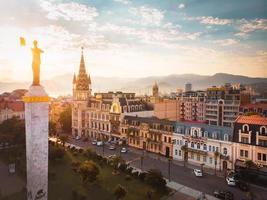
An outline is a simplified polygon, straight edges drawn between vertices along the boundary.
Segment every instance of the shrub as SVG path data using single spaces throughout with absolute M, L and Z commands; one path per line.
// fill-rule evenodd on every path
M 128 167 L 126 170 L 127 173 L 130 174 L 132 173 L 133 169 L 132 167 Z
M 83 153 L 83 149 L 80 148 L 78 151 L 79 153 Z
M 140 172 L 138 177 L 140 177 L 138 178 L 142 181 L 144 181 L 146 176 L 146 172 Z
M 150 169 L 146 175 L 145 177 L 145 181 L 154 188 L 161 191 L 166 191 L 167 187 L 166 186 L 166 182 L 162 175 L 160 171 L 156 169 Z
M 128 165 L 125 163 L 121 163 L 119 167 L 119 170 L 124 171 L 126 170 Z
M 138 177 L 139 176 L 139 172 L 137 171 L 134 172 L 133 171 L 131 175 L 134 177 Z
M 72 165 L 72 168 L 74 172 L 78 172 L 80 165 L 81 167 L 81 162 L 79 161 L 73 161 L 71 165 Z
M 92 161 L 90 160 L 86 160 L 88 161 L 84 161 L 83 165 L 82 163 L 79 169 L 79 173 L 81 174 L 82 180 L 85 183 L 97 181 L 96 180 L 99 173 L 99 169 L 97 165 Z
M 117 200 L 122 199 L 127 193 L 126 189 L 122 186 L 119 184 L 118 184 L 115 189 L 114 192 L 114 194 Z

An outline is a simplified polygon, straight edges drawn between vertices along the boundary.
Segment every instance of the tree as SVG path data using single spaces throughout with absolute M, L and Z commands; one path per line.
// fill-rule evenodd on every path
M 148 170 L 148 171 L 146 175 L 145 180 L 145 181 L 154 188 L 159 190 L 164 191 L 166 190 L 166 182 L 162 175 L 162 174 L 159 170 L 155 169 L 152 169 Z
M 62 159 L 64 157 L 64 153 L 65 153 L 64 149 L 60 148 L 61 147 L 54 146 L 50 145 L 52 146 L 49 146 L 49 159 L 53 161 L 60 159 Z
M 114 194 L 117 200 L 118 200 L 122 199 L 126 196 L 127 192 L 125 188 L 119 184 L 118 184 L 115 189 L 114 192 Z
M 112 166 L 113 166 L 114 170 L 117 170 L 118 168 L 119 163 L 125 163 L 125 160 L 121 159 L 123 158 L 119 156 L 115 156 L 111 157 L 109 161 Z
M 55 135 L 57 131 L 56 128 L 56 123 L 55 122 L 50 120 L 49 123 L 49 135 Z
M 25 124 L 24 120 L 21 120 L 15 117 L 14 118 L 8 119 L 2 122 L 2 124 L 0 124 L 0 141 L 3 142 L 16 145 L 25 144 Z
M 68 140 L 68 136 L 64 135 L 60 135 L 59 138 L 63 145 L 64 148 L 65 146 L 65 144 Z
M 97 176 L 99 175 L 99 169 L 97 165 L 92 161 L 88 160 L 87 160 L 80 166 L 79 171 L 80 175 L 81 175 L 83 183 L 87 184 L 85 183 L 91 182 L 91 183 L 97 180 Z
M 70 106 L 68 107 L 63 111 L 60 114 L 59 118 L 59 122 L 61 126 L 62 130 L 63 131 L 67 133 L 71 133 L 72 127 L 71 128 L 72 124 L 72 111 Z
M 183 155 L 184 167 L 185 167 L 188 160 L 188 147 L 185 145 L 184 144 L 181 148 L 182 152 L 183 150 Z
M 246 168 L 249 169 L 256 167 L 256 164 L 251 160 L 246 160 L 245 163 Z
M 217 172 L 217 160 L 220 154 L 218 151 L 215 151 L 214 153 L 215 163 L 214 161 L 215 167 L 215 176 Z

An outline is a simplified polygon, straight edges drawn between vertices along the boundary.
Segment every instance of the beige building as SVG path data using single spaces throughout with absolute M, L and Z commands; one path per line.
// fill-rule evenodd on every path
M 247 160 L 251 160 L 255 163 L 260 167 L 267 167 L 267 118 L 255 115 L 250 116 L 239 116 L 235 122 L 234 130 L 233 157 L 237 165 Z
M 174 129 L 175 122 L 166 120 L 161 120 L 156 118 L 150 117 L 124 116 L 121 122 L 120 129 L 122 134 L 127 140 L 128 145 L 136 148 L 155 153 L 168 157 L 172 156 L 173 149 L 172 140 L 172 136 Z

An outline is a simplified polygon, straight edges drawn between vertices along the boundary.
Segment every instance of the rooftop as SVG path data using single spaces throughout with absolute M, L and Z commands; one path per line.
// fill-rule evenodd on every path
M 267 119 L 266 117 L 262 117 L 258 115 L 253 115 L 249 116 L 239 116 L 236 120 L 235 122 L 238 123 L 247 124 L 262 125 L 267 125 Z

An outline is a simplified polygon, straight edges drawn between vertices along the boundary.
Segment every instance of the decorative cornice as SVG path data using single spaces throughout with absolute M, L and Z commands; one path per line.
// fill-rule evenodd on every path
M 23 100 L 25 103 L 29 103 L 42 102 L 48 102 L 50 101 L 50 97 L 48 96 L 23 96 Z

